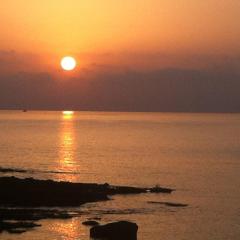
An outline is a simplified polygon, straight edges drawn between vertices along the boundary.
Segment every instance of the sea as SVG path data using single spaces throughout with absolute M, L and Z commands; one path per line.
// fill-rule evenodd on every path
M 64 181 L 94 183 L 107 183 L 115 185 L 121 185 L 145 187 L 151 187 L 158 185 L 175 189 L 172 194 L 162 194 L 116 195 L 109 201 L 86 204 L 77 208 L 68 208 L 69 211 L 77 210 L 82 213 L 77 217 L 70 219 L 43 220 L 39 222 L 43 226 L 22 234 L 12 234 L 4 233 L 0 234 L 0 240 L 48 240 L 89 240 L 89 227 L 83 226 L 82 221 L 91 218 L 100 217 L 102 223 L 124 220 L 134 221 L 139 225 L 138 240 L 240 240 L 240 114 L 202 113 L 138 113 L 116 112 L 87 112 L 76 111 L 72 114 L 59 111 L 0 111 L 0 168 L 9 168 L 17 170 L 24 170 L 24 172 L 0 172 L 0 176 L 12 175 L 23 178 L 30 177 L 38 179 L 52 179 L 58 181 Z M 187 207 L 175 207 L 162 204 L 155 204 L 151 202 L 166 202 L 187 204 Z

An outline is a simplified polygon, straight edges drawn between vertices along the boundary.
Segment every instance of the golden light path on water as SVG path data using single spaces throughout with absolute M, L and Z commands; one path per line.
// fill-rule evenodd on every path
M 58 171 L 65 172 L 77 172 L 76 165 L 76 154 L 75 156 L 76 148 L 76 140 L 74 115 L 74 111 L 62 111 L 61 122 L 59 132 L 59 160 L 58 158 L 59 164 Z M 64 240 L 66 239 L 71 240 L 77 239 L 80 237 L 87 238 L 88 232 L 80 223 L 78 218 L 69 219 L 64 221 L 57 221 L 53 223 L 51 222 L 47 225 L 48 231 L 53 232 L 59 236 Z M 72 182 L 73 181 L 77 182 L 77 175 L 73 174 L 61 174 L 60 180 L 68 181 Z
M 60 131 L 59 152 L 59 170 L 63 172 L 76 172 L 76 164 L 75 160 L 76 142 L 75 129 L 74 120 L 74 112 L 72 111 L 63 111 L 62 119 L 61 124 Z M 74 174 L 67 174 L 64 176 L 64 180 L 71 181 L 77 180 L 74 178 Z
M 49 230 L 58 234 L 56 235 L 60 235 L 62 240 L 72 240 L 83 239 L 81 238 L 87 239 L 88 235 L 88 229 L 82 225 L 78 218 L 73 218 L 68 220 L 62 221 L 58 221 L 53 224 L 51 222 L 49 227 L 51 229 Z

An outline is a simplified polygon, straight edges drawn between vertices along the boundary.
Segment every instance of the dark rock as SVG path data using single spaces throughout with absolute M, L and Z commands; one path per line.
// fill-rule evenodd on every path
M 100 224 L 96 221 L 90 220 L 82 222 L 83 225 L 90 226 L 95 226 Z
M 102 219 L 101 217 L 90 217 L 92 218 L 88 218 L 88 220 L 94 220 L 98 221 Z
M 26 173 L 27 171 L 23 169 L 13 168 L 6 168 L 0 167 L 0 172 L 3 173 Z
M 123 221 L 118 221 L 120 222 L 109 223 L 109 224 L 92 227 L 90 230 L 90 237 L 93 238 L 102 238 L 112 240 L 136 240 L 137 238 L 137 232 L 138 228 L 137 224 L 131 222 Z
M 186 207 L 189 205 L 187 204 L 178 203 L 166 202 L 158 202 L 150 201 L 147 203 L 156 204 L 160 204 L 172 207 Z
M 99 201 L 104 200 L 108 200 L 107 192 L 103 185 L 97 184 L 78 183 L 62 182 L 58 182 L 50 180 L 36 180 L 32 178 L 21 179 L 13 177 L 0 177 L 0 186 L 1 192 L 0 205 L 12 207 L 17 206 L 29 207 L 44 206 L 78 206 L 85 203 Z
M 11 234 L 21 234 L 26 232 L 28 230 L 24 229 L 8 229 L 7 232 Z
M 14 177 L 0 177 L 0 186 L 1 192 L 0 205 L 4 206 L 8 206 L 12 207 L 17 206 L 33 207 L 40 206 L 78 206 L 85 203 L 92 202 L 107 200 L 109 199 L 108 195 L 123 194 L 135 194 L 151 192 L 160 193 L 171 193 L 172 189 L 163 188 L 159 187 L 150 188 L 144 188 L 121 186 L 112 186 L 108 184 L 80 183 L 62 182 L 58 182 L 50 180 L 38 180 L 31 178 L 21 179 Z
M 21 221 L 36 221 L 41 219 L 54 218 L 70 218 L 74 216 L 66 212 L 57 210 L 51 210 L 37 209 L 35 208 L 44 206 L 49 207 L 60 206 L 58 207 L 73 206 L 78 206 L 84 203 L 109 200 L 109 195 L 122 194 L 136 194 L 152 192 L 161 193 L 169 193 L 174 190 L 160 187 L 148 188 L 143 188 L 123 186 L 112 186 L 107 183 L 103 184 L 85 183 L 58 182 L 50 180 L 38 180 L 31 178 L 22 179 L 14 177 L 0 177 L 0 188 L 1 192 L 0 203 L 0 226 L 0 233 L 4 230 L 14 233 L 20 233 L 26 231 L 28 225 L 30 229 L 38 225 L 33 222 L 29 225 L 25 222 L 18 222 Z M 116 237 L 114 238 L 124 235 L 124 239 L 135 239 L 130 236 L 135 236 L 137 231 L 137 225 L 133 223 L 123 222 L 109 224 L 110 226 L 106 225 L 106 232 L 110 237 L 112 233 Z M 16 171 L 22 172 L 26 170 L 12 169 L 6 169 L 0 168 L 0 172 L 9 172 Z M 18 224 L 22 225 L 24 227 L 15 227 L 14 223 L 9 222 L 8 221 L 16 220 Z M 20 210 L 19 207 L 26 207 Z M 98 234 L 99 230 L 96 230 L 96 234 Z M 94 228 L 91 232 L 95 233 Z M 114 234 L 119 232 L 118 236 Z M 129 236 L 132 238 L 125 238 Z
M 0 221 L 0 232 L 6 231 L 10 233 L 22 233 L 27 231 L 27 230 L 32 228 L 42 226 L 33 222 L 25 221 L 17 221 L 13 222 L 5 221 Z
M 123 194 L 132 194 L 149 193 L 170 193 L 175 190 L 173 189 L 160 187 L 146 188 L 133 187 L 125 186 L 109 186 L 108 190 L 108 195 Z
M 6 231 L 9 233 L 19 234 L 27 231 L 31 229 L 40 226 L 42 226 L 33 222 L 36 221 L 43 219 L 58 219 L 56 218 L 63 219 L 70 218 L 77 215 L 75 213 L 70 214 L 65 211 L 56 210 L 44 209 L 31 209 L 27 208 L 23 209 L 19 209 L 13 208 L 14 209 L 4 208 L 0 209 L 0 233 L 4 231 Z
M 173 189 L 160 187 L 158 186 L 151 188 L 148 190 L 152 193 L 170 193 L 175 190 Z
M 21 208 L 23 209 L 15 208 L 0 208 L 0 221 L 8 220 L 9 221 L 15 221 L 13 220 L 20 221 L 35 221 L 45 219 L 67 219 L 71 218 L 77 214 L 75 213 L 71 214 L 65 211 L 58 210 L 52 209 L 41 209 Z

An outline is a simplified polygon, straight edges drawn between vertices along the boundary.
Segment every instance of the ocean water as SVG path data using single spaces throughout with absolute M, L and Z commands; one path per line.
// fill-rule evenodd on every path
M 26 173 L 11 173 L 16 176 L 70 181 L 77 182 L 92 182 L 136 186 L 153 186 L 157 184 L 176 189 L 172 194 L 145 194 L 126 196 L 115 196 L 111 201 L 87 204 L 78 208 L 82 213 L 80 217 L 67 220 L 44 220 L 39 222 L 44 226 L 20 235 L 1 234 L 0 238 L 4 240 L 21 239 L 28 240 L 32 239 L 39 240 L 73 240 L 78 239 L 85 240 L 89 239 L 89 229 L 80 223 L 90 217 L 101 217 L 103 223 L 121 219 L 135 221 L 139 225 L 138 240 L 220 240 L 224 239 L 239 240 L 240 234 L 240 114 L 192 114 L 170 113 L 125 113 L 103 112 L 76 112 L 71 116 L 64 115 L 60 112 L 20 111 L 0 111 L 0 167 L 26 170 Z M 184 208 L 175 208 L 162 205 L 147 203 L 150 201 L 158 201 L 179 202 L 189 206 Z M 1 177 L 7 173 L 0 173 Z

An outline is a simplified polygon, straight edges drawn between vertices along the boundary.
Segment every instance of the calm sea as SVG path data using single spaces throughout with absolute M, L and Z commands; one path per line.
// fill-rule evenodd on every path
M 175 188 L 176 192 L 169 195 L 159 194 L 146 194 L 127 196 L 115 196 L 114 200 L 105 202 L 88 204 L 80 208 L 83 216 L 67 220 L 43 220 L 41 228 L 19 235 L 2 234 L 0 238 L 4 240 L 21 239 L 30 240 L 62 240 L 89 239 L 89 230 L 80 223 L 87 218 L 98 216 L 102 217 L 102 223 L 122 219 L 135 221 L 139 226 L 139 240 L 236 240 L 240 239 L 240 114 L 196 114 L 162 113 L 124 113 L 102 112 L 76 112 L 71 116 L 64 115 L 60 112 L 16 111 L 0 111 L 0 167 L 24 169 L 27 173 L 13 173 L 18 176 L 71 181 L 78 182 L 93 182 L 137 186 L 152 186 L 158 184 L 163 186 Z M 147 203 L 150 201 L 159 201 L 178 202 L 190 205 L 185 208 L 176 208 Z

